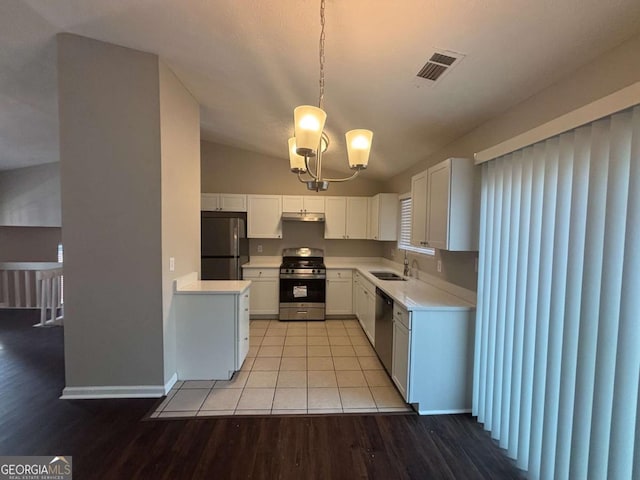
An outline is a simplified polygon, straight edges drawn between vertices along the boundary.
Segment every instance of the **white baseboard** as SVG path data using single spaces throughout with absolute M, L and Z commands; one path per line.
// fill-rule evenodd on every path
M 164 388 L 164 395 L 168 394 L 168 393 L 178 380 L 177 373 L 174 373 L 172 377 L 165 383 Z
M 170 385 L 174 384 L 178 377 L 174 375 L 170 381 L 165 385 L 124 386 L 98 386 L 76 387 L 65 387 L 60 398 L 64 400 L 87 399 L 104 399 L 127 398 L 159 398 L 165 395 L 168 390 L 164 390 Z
M 461 409 L 439 410 L 422 410 L 418 409 L 418 413 L 421 415 L 439 415 L 454 414 L 471 413 L 472 409 Z

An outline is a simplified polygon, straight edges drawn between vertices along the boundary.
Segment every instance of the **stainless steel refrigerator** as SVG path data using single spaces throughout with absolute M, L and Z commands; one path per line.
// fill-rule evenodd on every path
M 246 237 L 246 213 L 224 212 L 216 212 L 202 211 L 201 216 L 201 280 L 207 280 L 242 279 L 241 265 L 249 261 L 248 239 Z

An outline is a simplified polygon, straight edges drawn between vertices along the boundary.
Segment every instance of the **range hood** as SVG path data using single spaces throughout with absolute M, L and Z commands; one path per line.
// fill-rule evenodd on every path
M 325 222 L 325 217 L 324 213 L 313 213 L 291 212 L 282 212 L 282 221 L 287 221 L 310 222 Z

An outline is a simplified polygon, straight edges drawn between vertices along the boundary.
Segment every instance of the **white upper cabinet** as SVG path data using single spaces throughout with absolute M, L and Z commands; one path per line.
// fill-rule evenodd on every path
M 368 238 L 380 241 L 393 241 L 397 240 L 398 218 L 398 195 L 393 193 L 382 193 L 371 198 L 369 204 L 369 233 Z
M 325 198 L 321 196 L 294 196 L 286 195 L 282 197 L 283 199 L 283 212 L 308 213 L 325 213 Z
M 247 195 L 248 202 L 247 221 L 248 225 L 247 232 L 249 238 L 282 238 L 282 224 L 281 220 L 282 212 L 282 196 L 278 195 Z
M 325 213 L 325 198 L 322 196 L 303 196 L 303 205 L 305 212 L 314 213 Z
M 368 219 L 368 206 L 369 198 L 365 197 L 347 197 L 346 226 L 346 239 L 367 239 Z
M 219 194 L 209 193 L 201 193 L 201 211 L 219 211 Z
M 243 194 L 232 194 L 210 193 L 201 193 L 201 211 L 222 211 L 247 212 L 247 195 Z
M 475 226 L 474 212 L 476 207 L 474 185 L 475 168 L 472 159 L 456 158 L 450 158 L 428 169 L 427 174 L 427 209 L 426 242 L 429 247 L 453 251 L 470 251 L 477 250 L 474 230 Z
M 411 244 L 420 247 L 428 247 L 454 251 L 477 251 L 477 234 L 476 211 L 477 205 L 475 183 L 475 168 L 472 159 L 450 158 L 412 177 L 412 227 Z
M 367 239 L 368 212 L 368 203 L 369 199 L 366 197 L 325 197 L 325 239 Z
M 420 247 L 425 247 L 427 239 L 426 235 L 427 215 L 427 170 L 413 176 L 411 182 L 411 244 Z
M 346 197 L 325 197 L 325 233 L 324 237 L 327 239 L 342 239 L 346 238 Z

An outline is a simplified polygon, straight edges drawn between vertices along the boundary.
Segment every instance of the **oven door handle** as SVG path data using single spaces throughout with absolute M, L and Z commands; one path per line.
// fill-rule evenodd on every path
M 313 280 L 318 279 L 322 280 L 326 278 L 326 275 L 320 274 L 280 274 L 279 278 L 281 279 L 304 280 Z

